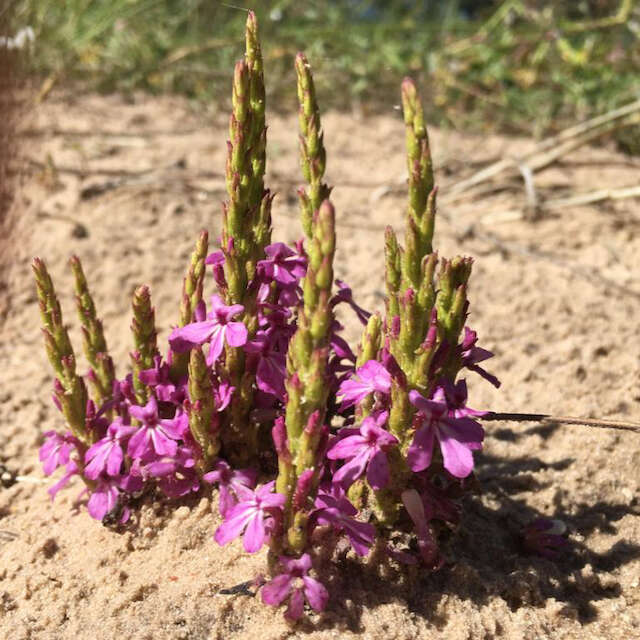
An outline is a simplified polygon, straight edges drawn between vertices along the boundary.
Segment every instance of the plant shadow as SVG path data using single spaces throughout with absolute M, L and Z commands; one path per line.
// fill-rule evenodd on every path
M 568 458 L 549 464 L 536 457 L 526 456 L 509 459 L 483 454 L 477 458 L 482 495 L 465 497 L 463 523 L 444 546 L 448 562 L 438 572 L 428 572 L 418 567 L 399 567 L 389 561 L 387 556 L 373 552 L 363 563 L 344 552 L 335 569 L 326 563 L 323 577 L 332 596 L 330 608 L 311 629 L 341 629 L 354 633 L 365 631 L 362 619 L 364 608 L 371 609 L 393 602 L 403 603 L 410 612 L 426 619 L 439 630 L 448 622 L 440 603 L 450 597 L 473 602 L 478 608 L 500 597 L 513 612 L 522 607 L 545 607 L 549 598 L 561 603 L 560 614 L 588 625 L 597 618 L 598 612 L 594 602 L 619 597 L 621 585 L 609 575 L 602 576 L 640 557 L 640 545 L 628 540 L 619 540 L 603 553 L 596 552 L 580 541 L 595 531 L 611 534 L 617 533 L 617 522 L 627 515 L 640 515 L 640 509 L 631 504 L 603 501 L 592 504 L 573 504 L 570 516 L 562 511 L 562 505 L 556 505 L 557 514 L 551 517 L 562 518 L 569 530 L 569 545 L 555 561 L 528 553 L 522 545 L 522 527 L 541 517 L 548 517 L 529 505 L 519 494 L 544 488 L 552 482 L 543 483 L 531 474 L 546 469 L 566 471 L 575 461 Z M 545 437 L 549 428 L 546 424 L 543 432 L 529 430 Z

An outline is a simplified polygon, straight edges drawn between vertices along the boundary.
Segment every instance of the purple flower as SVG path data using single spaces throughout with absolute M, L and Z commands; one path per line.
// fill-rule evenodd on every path
M 105 471 L 110 476 L 119 476 L 122 463 L 124 458 L 122 449 L 121 440 L 127 438 L 137 431 L 136 427 L 122 424 L 122 420 L 118 418 L 114 422 L 109 425 L 106 436 L 91 446 L 85 454 L 85 464 L 84 475 L 89 478 L 95 480 L 99 475 Z
M 270 245 L 265 248 L 265 252 L 267 259 L 259 261 L 257 265 L 258 272 L 263 279 L 268 280 L 274 280 L 285 287 L 289 288 L 297 286 L 298 282 L 306 274 L 306 259 L 295 252 L 283 243 L 278 242 Z
M 207 320 L 196 322 L 174 329 L 169 338 L 169 342 L 173 351 L 178 352 L 188 351 L 195 346 L 209 342 L 210 348 L 207 357 L 207 364 L 211 365 L 216 362 L 223 350 L 225 341 L 232 347 L 242 346 L 246 343 L 248 334 L 246 326 L 241 322 L 231 322 L 232 318 L 244 311 L 244 307 L 240 305 L 225 306 L 219 296 L 215 295 L 211 299 L 211 310 L 207 316 Z
M 561 553 L 569 544 L 565 536 L 567 528 L 563 521 L 545 518 L 538 518 L 522 529 L 523 545 L 527 551 L 540 555 L 549 559 L 556 559 Z
M 330 493 L 325 491 L 319 493 L 315 502 L 316 509 L 311 518 L 321 525 L 330 525 L 345 533 L 356 553 L 361 556 L 366 556 L 375 540 L 376 531 L 374 525 L 356 520 L 357 510 L 345 496 L 342 490 L 334 485 Z
M 44 433 L 45 440 L 39 451 L 39 459 L 42 463 L 45 475 L 49 476 L 60 466 L 67 464 L 70 459 L 70 455 L 75 449 L 78 443 L 77 439 L 69 432 L 61 435 L 52 430 Z
M 228 382 L 220 382 L 214 389 L 215 406 L 218 412 L 222 412 L 230 403 L 235 387 L 231 386 Z
M 343 281 L 337 278 L 335 282 L 338 287 L 338 292 L 331 298 L 331 306 L 333 307 L 342 302 L 346 303 L 351 307 L 362 324 L 366 325 L 371 315 L 371 313 L 365 310 L 356 304 L 353 298 L 353 293 L 351 288 Z
M 384 395 L 389 395 L 391 390 L 391 376 L 386 368 L 381 364 L 374 360 L 369 360 L 356 371 L 353 377 L 342 382 L 338 391 L 338 398 L 343 398 L 339 409 L 342 411 L 351 406 L 360 403 L 370 394 L 376 392 L 380 393 Z
M 145 461 L 156 456 L 174 456 L 177 451 L 177 441 L 183 437 L 188 427 L 188 416 L 179 411 L 173 419 L 160 419 L 158 413 L 158 407 L 156 399 L 152 395 L 145 407 L 131 406 L 129 410 L 132 417 L 140 421 L 142 425 L 131 437 L 128 444 L 128 454 L 133 458 L 138 458 Z
M 194 468 L 195 463 L 193 452 L 186 447 L 179 447 L 175 455 L 155 460 L 146 466 L 146 471 L 158 480 L 158 485 L 165 495 L 172 498 L 183 496 L 190 492 L 197 492 L 200 487 L 198 476 Z
M 106 401 L 104 409 L 111 403 L 116 412 L 126 421 L 128 420 L 128 410 L 130 405 L 136 404 L 136 400 L 133 385 L 133 378 L 130 372 L 123 380 L 115 381 L 113 387 L 113 395 L 111 401 Z
M 285 393 L 285 388 L 284 381 L 286 377 L 286 354 L 273 350 L 274 345 L 265 332 L 259 332 L 252 341 L 248 342 L 245 346 L 245 350 L 250 353 L 256 354 L 259 358 L 256 373 L 256 380 L 258 388 L 262 391 L 273 395 L 284 401 Z
M 330 343 L 333 350 L 338 357 L 338 358 L 347 360 L 353 363 L 352 367 L 355 368 L 356 358 L 351 348 L 347 342 L 339 333 L 344 327 L 338 322 L 334 320 L 331 327 Z
M 118 480 L 114 478 L 107 479 L 102 476 L 99 480 L 88 501 L 87 506 L 90 516 L 97 520 L 103 520 L 107 514 L 111 512 L 116 508 L 120 494 L 118 486 Z M 120 522 L 125 522 L 129 516 L 129 508 L 124 508 Z
M 47 490 L 53 501 L 58 491 L 68 484 L 68 483 L 73 476 L 80 473 L 80 469 L 77 464 L 74 460 L 70 460 L 66 466 L 64 475 L 53 485 Z
M 346 489 L 362 475 L 366 467 L 367 480 L 374 489 L 383 489 L 389 482 L 390 474 L 386 451 L 398 443 L 398 439 L 383 428 L 388 418 L 388 412 L 384 411 L 370 416 L 364 419 L 358 432 L 340 440 L 328 450 L 327 457 L 333 460 L 345 458 L 347 462 L 333 475 L 333 481 Z
M 245 550 L 249 553 L 257 552 L 262 546 L 268 534 L 268 530 L 273 523 L 273 516 L 278 515 L 285 502 L 285 496 L 281 494 L 272 492 L 276 481 L 272 481 L 253 491 L 246 489 L 241 491 L 240 502 L 230 509 L 227 513 L 224 521 L 215 532 L 214 538 L 219 545 L 224 546 L 244 532 L 243 542 Z
M 157 399 L 163 402 L 171 402 L 179 405 L 183 402 L 186 396 L 186 378 L 177 387 L 170 377 L 170 366 L 168 362 L 163 362 L 161 356 L 154 357 L 154 368 L 144 370 L 139 373 L 139 378 L 144 384 L 153 388 Z
M 497 388 L 501 387 L 501 384 L 497 377 L 476 365 L 491 358 L 494 354 L 486 349 L 480 348 L 475 346 L 478 338 L 476 332 L 465 326 L 464 330 L 465 332 L 462 344 L 460 345 L 462 361 L 463 366 L 477 373 Z
M 428 520 L 437 519 L 455 524 L 459 523 L 461 509 L 460 505 L 452 499 L 456 493 L 460 491 L 460 483 L 451 480 L 442 487 L 436 486 L 427 472 L 414 476 L 415 480 L 419 483 L 419 492 L 421 496 L 425 512 L 428 516 Z M 444 478 L 440 477 L 440 480 L 445 483 Z
M 109 405 L 109 401 L 105 402 L 102 407 L 98 410 L 93 400 L 89 399 L 87 402 L 85 417 L 85 424 L 94 439 L 98 439 L 105 436 L 110 422 L 111 421 L 104 416 L 105 412 L 109 410 L 110 406 L 104 406 Z M 88 373 L 86 377 L 90 377 Z
M 237 499 L 238 495 L 243 493 L 243 490 L 250 490 L 254 489 L 257 479 L 257 471 L 252 469 L 238 470 L 234 470 L 223 460 L 218 460 L 214 466 L 214 469 L 203 476 L 204 481 L 210 483 L 218 483 L 219 493 L 219 511 L 222 516 L 226 517 L 228 513 L 237 503 Z
M 278 606 L 289 597 L 289 604 L 285 613 L 285 617 L 291 620 L 297 620 L 303 615 L 304 599 L 317 612 L 324 610 L 327 604 L 329 595 L 325 587 L 317 580 L 308 575 L 312 565 L 310 555 L 305 553 L 298 559 L 294 558 L 280 557 L 280 563 L 285 571 L 274 578 L 262 588 L 262 599 L 264 603 L 274 606 Z
M 225 263 L 225 259 L 224 254 L 222 250 L 218 250 L 211 253 L 207 256 L 205 260 L 205 264 L 210 265 L 210 264 L 217 265 L 221 265 Z
M 445 469 L 458 478 L 464 478 L 472 472 L 474 463 L 472 451 L 481 449 L 484 431 L 478 422 L 467 416 L 477 414 L 474 410 L 463 407 L 453 408 L 449 406 L 444 387 L 440 386 L 435 389 L 431 399 L 427 399 L 414 390 L 409 393 L 410 402 L 418 409 L 416 417 L 418 424 L 413 441 L 408 451 L 407 460 L 410 467 L 415 473 L 428 468 L 432 460 L 434 439 L 437 439 L 440 444 Z
M 437 543 L 432 533 L 424 507 L 423 501 L 417 491 L 413 489 L 403 491 L 401 497 L 404 505 L 415 527 L 420 554 L 425 564 L 430 567 L 435 568 L 441 566 L 443 560 L 437 561 L 439 556 Z

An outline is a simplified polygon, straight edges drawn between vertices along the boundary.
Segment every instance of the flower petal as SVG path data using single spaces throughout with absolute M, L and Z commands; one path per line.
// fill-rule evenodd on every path
M 123 453 L 121 448 L 118 443 L 114 443 L 112 447 L 107 460 L 106 469 L 108 475 L 113 476 L 118 476 L 120 473 L 121 467 L 123 460 Z
M 458 478 L 465 478 L 472 472 L 474 464 L 472 452 L 468 444 L 463 443 L 452 437 L 448 437 L 440 432 L 438 436 L 443 457 L 444 467 L 454 476 Z
M 324 585 L 317 580 L 308 576 L 303 576 L 302 578 L 304 586 L 304 594 L 308 602 L 313 609 L 318 612 L 324 610 L 327 604 L 329 597 L 328 592 Z
M 431 424 L 420 427 L 415 433 L 413 442 L 409 448 L 407 456 L 407 461 L 409 466 L 414 472 L 418 472 L 428 468 L 431 463 L 433 448 L 434 428 Z
M 304 607 L 304 598 L 302 589 L 298 588 L 294 589 L 290 599 L 288 608 L 285 612 L 285 617 L 293 621 L 297 620 L 302 616 Z
M 176 352 L 182 352 L 187 351 L 197 345 L 202 345 L 208 341 L 213 331 L 218 325 L 214 322 L 210 320 L 200 322 L 196 322 L 174 329 L 169 337 L 169 342 L 172 350 Z
M 244 549 L 249 553 L 255 553 L 263 546 L 266 535 L 263 516 L 261 511 L 256 511 L 253 516 L 249 521 L 244 536 L 243 541 Z
M 353 457 L 359 454 L 362 450 L 368 446 L 367 440 L 363 436 L 358 433 L 358 434 L 346 437 L 336 442 L 329 450 L 326 455 L 330 459 L 334 460 L 339 459 Z
M 262 588 L 261 596 L 264 603 L 269 605 L 276 606 L 280 605 L 289 595 L 291 591 L 292 577 L 288 574 L 280 574 L 274 578 Z
M 369 449 L 365 449 L 342 466 L 333 476 L 333 482 L 342 486 L 345 490 L 355 482 L 363 473 L 369 459 L 370 451 Z
M 241 534 L 248 522 L 254 515 L 255 509 L 248 507 L 246 503 L 239 503 L 228 513 L 224 522 L 219 526 L 214 535 L 214 539 L 220 546 L 224 546 L 232 540 L 236 538 Z
M 379 490 L 385 488 L 389 482 L 390 478 L 389 464 L 386 455 L 383 451 L 379 450 L 370 458 L 367 470 L 367 479 L 372 488 Z
M 211 338 L 209 352 L 206 361 L 209 366 L 213 365 L 218 360 L 224 348 L 224 340 L 226 327 L 222 325 L 216 325 L 210 336 Z
M 226 325 L 226 339 L 229 345 L 235 347 L 243 346 L 247 342 L 248 332 L 246 326 L 241 322 L 231 322 Z

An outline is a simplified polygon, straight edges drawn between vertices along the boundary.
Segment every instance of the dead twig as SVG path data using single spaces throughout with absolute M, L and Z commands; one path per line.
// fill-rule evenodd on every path
M 519 163 L 526 163 L 534 171 L 540 170 L 575 149 L 594 140 L 599 137 L 616 129 L 635 122 L 640 111 L 640 99 L 629 104 L 575 126 L 569 128 L 540 142 L 533 149 L 516 160 L 512 158 L 504 158 L 488 166 L 469 177 L 448 187 L 446 193 L 441 197 L 441 202 L 445 203 L 455 194 L 459 194 L 496 176 L 508 170 L 513 171 Z
M 539 212 L 559 210 L 566 208 L 591 204 L 608 200 L 619 200 L 636 197 L 640 197 L 640 186 L 635 185 L 614 189 L 602 189 L 561 198 L 555 198 L 536 203 Z M 493 212 L 480 217 L 480 222 L 484 224 L 489 224 L 499 222 L 508 222 L 520 220 L 526 217 L 527 210 L 515 209 L 517 210 L 509 210 Z
M 554 416 L 549 414 L 517 413 L 490 412 L 478 419 L 485 421 L 539 422 L 550 424 L 560 424 L 582 426 L 592 428 L 598 428 L 628 431 L 640 433 L 640 424 L 631 422 L 614 420 L 583 418 L 564 416 Z

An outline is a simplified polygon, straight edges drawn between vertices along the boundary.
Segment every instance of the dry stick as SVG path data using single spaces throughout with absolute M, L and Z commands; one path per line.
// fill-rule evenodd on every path
M 575 195 L 563 198 L 550 199 L 538 204 L 537 211 L 551 211 L 600 202 L 607 200 L 619 200 L 636 197 L 640 197 L 640 186 L 629 186 L 616 189 L 602 189 Z M 479 221 L 484 224 L 500 222 L 509 222 L 523 219 L 525 215 L 521 209 L 508 210 L 489 213 L 480 217 Z
M 583 426 L 593 428 L 611 429 L 628 431 L 640 433 L 640 424 L 636 423 L 614 420 L 582 418 L 563 416 L 554 416 L 547 414 L 490 412 L 478 419 L 485 421 L 539 422 L 550 424 L 561 424 Z
M 581 194 L 577 194 L 570 197 L 553 199 L 546 201 L 543 205 L 545 209 L 551 210 L 574 206 L 589 204 L 606 200 L 617 200 L 640 196 L 640 186 L 636 185 L 614 189 L 603 189 Z
M 542 141 L 518 160 L 521 162 L 526 161 L 533 171 L 542 168 L 568 152 L 620 126 L 618 121 L 630 115 L 640 112 L 640 99 L 629 104 L 575 126 L 569 128 L 556 135 Z M 465 191 L 513 167 L 515 163 L 512 158 L 505 158 L 494 163 L 474 174 L 470 177 L 454 184 L 449 187 L 446 194 L 441 198 L 441 202 L 447 202 L 448 197 Z M 531 160 L 540 154 L 544 154 L 532 162 Z

